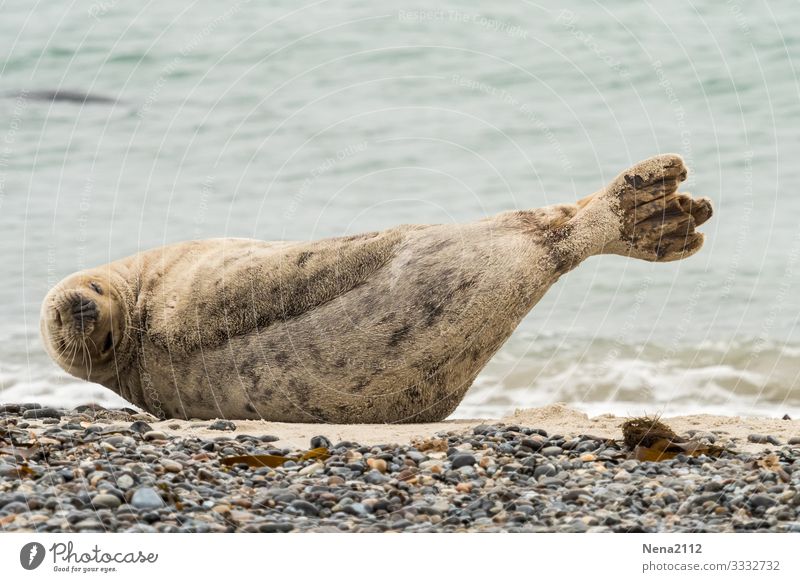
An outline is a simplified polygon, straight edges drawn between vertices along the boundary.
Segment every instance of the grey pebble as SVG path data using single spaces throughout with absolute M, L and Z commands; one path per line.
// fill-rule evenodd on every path
M 23 419 L 34 419 L 47 418 L 60 419 L 63 415 L 63 411 L 53 408 L 39 408 L 35 409 L 27 409 L 23 414 Z
M 127 474 L 123 474 L 118 476 L 116 482 L 118 487 L 122 490 L 127 490 L 134 486 L 135 482 L 133 477 Z
M 13 501 L 9 503 L 4 505 L 0 511 L 3 513 L 8 514 L 16 513 L 15 514 L 25 513 L 30 511 L 28 504 L 20 501 Z
M 458 454 L 453 457 L 451 463 L 451 467 L 454 469 L 458 469 L 464 467 L 475 465 L 477 461 L 474 455 L 469 454 L 465 454 L 461 453 L 463 454 Z
M 772 444 L 776 446 L 782 445 L 778 439 L 771 435 L 754 434 L 750 434 L 748 437 L 748 441 L 752 443 L 763 444 Z
M 368 512 L 364 504 L 360 503 L 354 503 L 347 505 L 344 509 L 345 512 L 357 516 L 364 516 L 368 514 Z
M 157 509 L 165 506 L 165 503 L 155 489 L 148 487 L 143 487 L 135 491 L 131 499 L 130 504 L 138 509 Z
M 129 429 L 136 433 L 144 434 L 153 431 L 152 426 L 145 422 L 141 420 L 137 420 L 130 425 Z
M 427 460 L 428 456 L 416 450 L 410 450 L 406 452 L 406 456 L 413 461 L 418 464 Z
M 325 448 L 332 449 L 333 447 L 332 443 L 327 437 L 320 435 L 311 438 L 310 443 L 310 448 L 314 449 L 317 448 Z
M 764 495 L 759 494 L 753 495 L 749 498 L 749 504 L 754 507 L 771 507 L 777 504 L 777 502 L 774 498 Z
M 558 471 L 553 465 L 548 463 L 549 464 L 545 464 L 537 466 L 534 471 L 534 477 L 538 479 L 544 477 L 552 477 L 556 475 Z
M 235 423 L 229 420 L 218 420 L 207 427 L 211 430 L 226 431 L 235 431 L 236 427 Z
M 290 506 L 302 512 L 307 515 L 316 516 L 320 513 L 316 506 L 312 504 L 307 501 L 300 499 L 298 499 L 291 502 Z
M 97 508 L 101 508 L 114 509 L 118 507 L 121 503 L 120 499 L 114 495 L 102 493 L 92 498 L 91 502 L 93 506 Z
M 364 477 L 364 481 L 371 484 L 375 485 L 379 485 L 384 483 L 388 481 L 389 477 L 383 474 L 376 470 L 370 470 Z
M 294 529 L 294 525 L 290 523 L 284 522 L 271 522 L 267 523 L 260 524 L 258 528 L 261 533 L 284 533 L 292 531 Z
M 0 477 L 8 479 L 17 478 L 18 476 L 18 470 L 16 466 L 11 465 L 3 463 L 0 463 Z

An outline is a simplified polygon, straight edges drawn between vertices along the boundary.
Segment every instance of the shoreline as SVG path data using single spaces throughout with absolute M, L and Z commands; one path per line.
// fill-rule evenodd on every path
M 125 531 L 130 532 L 588 532 L 800 531 L 800 443 L 800 421 L 699 415 L 661 419 L 677 432 L 730 450 L 717 457 L 683 455 L 661 462 L 637 462 L 621 441 L 622 417 L 603 415 L 593 418 L 559 403 L 544 408 L 522 410 L 502 419 L 457 420 L 415 425 L 353 425 L 289 424 L 260 421 L 161 421 L 129 409 L 110 410 L 88 406 L 69 411 L 26 405 L 0 405 L 0 531 L 35 532 Z M 293 459 L 276 467 L 254 466 L 231 459 L 250 455 L 281 455 Z M 329 457 L 300 458 L 311 448 L 327 447 Z
M 414 440 L 445 431 L 471 431 L 475 426 L 499 423 L 536 427 L 553 434 L 569 435 L 588 434 L 608 439 L 621 439 L 620 425 L 629 417 L 604 414 L 592 417 L 567 405 L 560 403 L 538 408 L 519 409 L 512 414 L 499 418 L 456 419 L 432 423 L 406 424 L 365 424 L 287 423 L 253 420 L 233 420 L 237 428 L 233 434 L 272 435 L 279 437 L 277 445 L 300 448 L 306 447 L 313 436 L 323 434 L 335 442 L 348 441 L 370 444 L 382 444 L 386 443 L 409 444 Z M 745 417 L 699 414 L 661 417 L 679 434 L 690 432 L 712 432 L 732 440 L 741 452 L 758 452 L 766 445 L 748 442 L 747 437 L 752 434 L 772 435 L 785 445 L 793 437 L 800 438 L 800 420 L 793 421 L 762 417 Z M 210 438 L 220 434 L 207 428 L 213 421 L 164 420 L 152 423 L 154 427 L 169 434 Z

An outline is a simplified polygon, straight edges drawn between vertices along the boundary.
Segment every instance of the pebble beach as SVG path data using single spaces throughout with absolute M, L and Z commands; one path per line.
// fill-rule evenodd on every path
M 110 409 L 89 405 L 67 410 L 31 404 L 0 404 L 0 530 L 12 532 L 715 532 L 757 531 L 800 533 L 800 422 L 793 420 L 698 416 L 665 419 L 678 433 L 726 449 L 718 458 L 682 455 L 660 462 L 636 461 L 623 443 L 618 429 L 624 418 L 607 415 L 591 418 L 563 405 L 521 411 L 500 420 L 451 421 L 427 425 L 291 425 L 261 421 L 161 421 L 132 409 Z M 231 456 L 272 455 L 291 459 L 276 467 L 230 463 Z M 301 459 L 307 450 L 327 448 L 327 456 Z

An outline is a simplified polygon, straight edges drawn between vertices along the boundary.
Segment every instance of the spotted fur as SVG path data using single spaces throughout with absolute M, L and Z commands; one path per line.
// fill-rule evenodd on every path
M 240 239 L 193 241 L 152 250 L 68 277 L 47 296 L 42 310 L 42 331 L 50 353 L 69 373 L 103 383 L 135 404 L 162 417 L 201 418 L 258 418 L 289 422 L 379 423 L 436 421 L 451 415 L 480 371 L 554 282 L 593 254 L 614 253 L 655 261 L 677 260 L 698 251 L 704 239 L 693 229 L 711 216 L 710 202 L 675 192 L 686 171 L 679 156 L 669 155 L 649 159 L 619 175 L 609 186 L 575 204 L 562 204 L 535 210 L 513 211 L 465 225 L 404 226 L 380 232 L 309 243 L 274 243 Z M 66 329 L 72 334 L 102 334 L 113 310 L 117 311 L 114 356 L 69 363 L 57 344 Z M 97 300 L 97 323 L 79 331 L 56 316 L 71 301 L 78 313 L 89 313 L 88 288 L 93 281 L 111 289 L 105 302 Z

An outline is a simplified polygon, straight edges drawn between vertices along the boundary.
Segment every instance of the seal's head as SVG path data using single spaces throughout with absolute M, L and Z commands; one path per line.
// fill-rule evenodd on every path
M 78 272 L 64 279 L 47 294 L 42 306 L 40 327 L 45 346 L 52 358 L 65 370 L 75 376 L 95 382 L 106 383 L 118 373 L 120 363 L 128 358 L 120 357 L 120 349 L 129 335 L 130 319 L 126 286 L 119 276 L 107 267 Z

